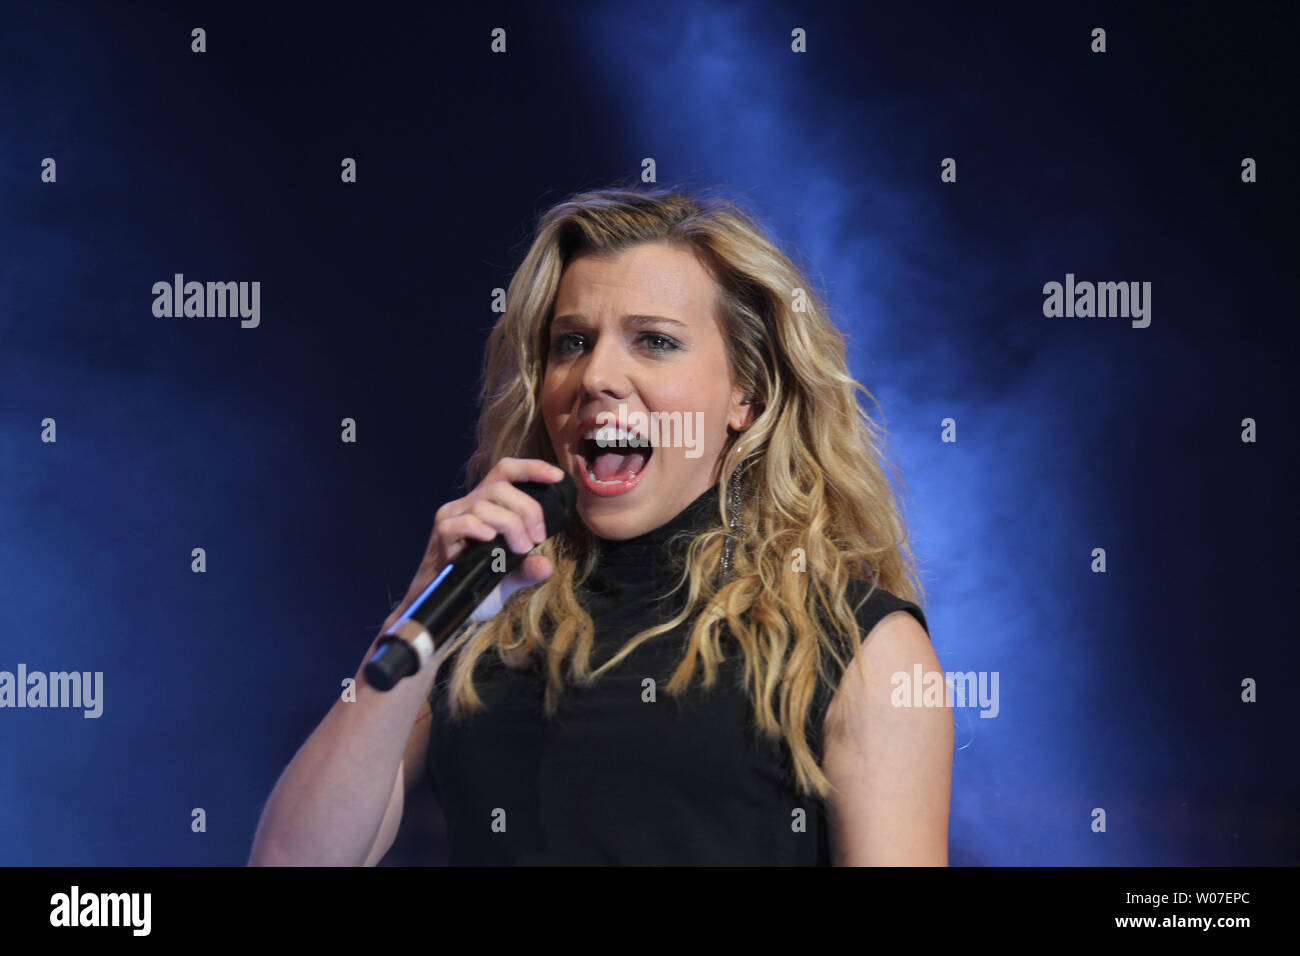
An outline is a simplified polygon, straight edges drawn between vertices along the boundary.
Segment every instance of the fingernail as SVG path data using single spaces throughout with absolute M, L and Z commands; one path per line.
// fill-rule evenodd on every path
M 532 530 L 533 536 L 537 539 L 539 543 L 547 537 L 544 525 L 540 524 L 533 525 Z
M 565 473 L 562 469 L 557 466 L 552 466 L 552 476 L 558 479 L 562 477 Z

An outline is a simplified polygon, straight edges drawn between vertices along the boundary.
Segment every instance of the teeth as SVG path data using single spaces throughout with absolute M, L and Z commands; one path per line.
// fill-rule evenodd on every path
M 602 480 L 597 478 L 591 468 L 588 468 L 588 476 L 595 484 L 604 485 L 618 485 L 626 483 L 636 476 L 640 472 L 631 472 L 625 478 L 608 481 Z
M 580 440 L 594 440 L 600 449 L 626 447 L 636 449 L 649 448 L 651 442 L 638 434 L 613 424 L 591 428 L 581 434 Z M 592 482 L 599 485 L 614 486 L 624 484 L 637 476 L 640 470 L 631 472 L 623 478 L 609 481 L 601 480 L 595 476 L 593 467 L 588 463 L 588 476 Z M 647 462 L 650 451 L 646 451 Z
M 602 447 L 620 447 L 624 446 L 636 448 L 645 447 L 649 444 L 648 440 L 637 434 L 621 427 L 609 426 L 590 429 L 581 436 L 584 439 L 594 440 Z

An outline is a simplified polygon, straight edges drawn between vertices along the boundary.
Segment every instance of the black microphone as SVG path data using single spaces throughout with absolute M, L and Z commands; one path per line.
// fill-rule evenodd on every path
M 501 582 L 527 556 L 510 550 L 504 535 L 498 534 L 492 541 L 469 540 L 453 562 L 448 563 L 405 613 L 385 632 L 363 672 L 367 682 L 378 690 L 388 691 L 401 679 L 417 672 L 447 638 L 452 635 Z M 547 538 L 562 530 L 573 511 L 577 496 L 577 485 L 568 473 L 556 483 L 526 482 L 515 485 L 542 505 Z

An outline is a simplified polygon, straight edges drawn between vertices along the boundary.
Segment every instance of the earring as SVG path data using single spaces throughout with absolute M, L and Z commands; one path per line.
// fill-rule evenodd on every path
M 721 563 L 721 573 L 724 580 L 731 578 L 734 540 L 748 532 L 746 526 L 740 523 L 741 473 L 739 466 L 733 474 L 730 485 L 729 504 L 729 527 L 731 531 L 725 542 Z

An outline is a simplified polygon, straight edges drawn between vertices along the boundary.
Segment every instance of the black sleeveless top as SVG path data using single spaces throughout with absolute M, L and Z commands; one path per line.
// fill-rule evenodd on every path
M 430 694 L 433 713 L 427 765 L 431 784 L 446 820 L 449 865 L 668 865 L 743 866 L 831 864 L 825 808 L 818 798 L 800 796 L 794 788 L 786 746 L 753 730 L 746 689 L 739 683 L 743 653 L 723 627 L 722 648 L 727 657 L 712 688 L 703 690 L 700 664 L 686 695 L 675 697 L 662 690 L 681 658 L 689 634 L 690 622 L 652 638 L 587 688 L 566 681 L 556 717 L 548 719 L 543 710 L 544 677 L 536 670 L 506 668 L 492 650 L 479 657 L 474 684 L 487 709 L 451 720 L 445 700 L 455 654 L 444 659 Z M 578 595 L 595 624 L 592 670 L 606 662 L 639 630 L 668 619 L 684 599 L 681 593 L 666 601 L 675 579 L 670 557 L 681 554 L 685 545 L 668 546 L 674 532 L 717 524 L 717 491 L 714 486 L 662 527 L 625 541 L 599 540 L 599 564 Z M 857 612 L 862 638 L 889 612 L 905 609 L 927 626 L 921 608 L 878 588 Z M 815 756 L 821 758 L 821 725 L 834 691 L 822 685 L 810 709 L 807 734 Z M 848 599 L 852 609 L 868 591 L 868 582 L 854 581 Z

